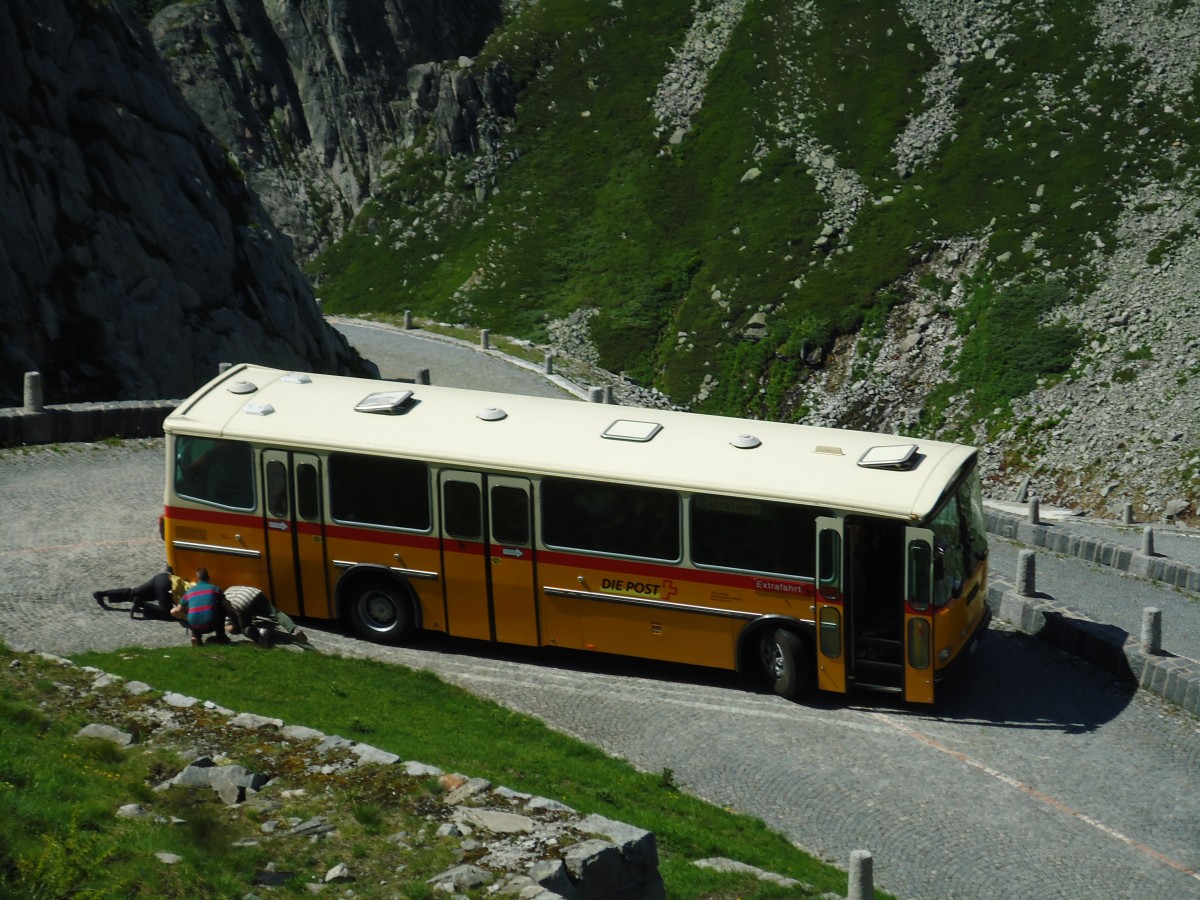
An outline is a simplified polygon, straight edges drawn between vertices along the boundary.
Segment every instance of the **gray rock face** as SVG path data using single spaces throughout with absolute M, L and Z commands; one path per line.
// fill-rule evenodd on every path
M 301 256 L 311 255 L 340 233 L 387 173 L 387 155 L 398 147 L 428 149 L 441 155 L 474 152 L 495 142 L 497 116 L 512 116 L 514 92 L 503 66 L 476 76 L 470 60 L 502 18 L 500 0 L 465 0 L 450 4 L 419 0 L 363 0 L 354 3 L 323 0 L 205 0 L 169 6 L 157 15 L 149 28 L 181 91 L 208 126 L 234 154 L 278 226 L 295 239 Z
M 321 317 L 309 286 L 294 263 L 290 241 L 274 228 L 239 169 L 175 89 L 145 31 L 120 4 L 68 4 L 60 0 L 13 0 L 0 7 L 0 405 L 19 404 L 23 371 L 41 371 L 47 402 L 183 397 L 216 373 L 219 361 L 253 361 L 306 370 L 367 373 L 371 369 Z

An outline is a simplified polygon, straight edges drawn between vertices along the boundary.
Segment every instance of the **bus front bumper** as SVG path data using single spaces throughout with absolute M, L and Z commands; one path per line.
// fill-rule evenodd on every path
M 960 671 L 970 660 L 987 631 L 992 619 L 992 611 L 985 601 L 983 614 L 978 624 L 955 658 L 944 667 L 935 672 L 934 683 L 938 684 L 956 679 Z

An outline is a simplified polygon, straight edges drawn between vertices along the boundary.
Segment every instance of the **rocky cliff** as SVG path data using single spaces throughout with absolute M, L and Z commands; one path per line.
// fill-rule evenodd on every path
M 366 372 L 371 368 L 323 321 L 308 284 L 294 263 L 291 242 L 276 230 L 247 184 L 243 172 L 178 93 L 143 27 L 121 5 L 63 0 L 11 0 L 0 7 L 0 405 L 20 404 L 23 371 L 41 370 L 47 403 L 184 396 L 215 373 L 220 361 L 252 361 L 309 370 Z
M 513 93 L 503 66 L 475 76 L 469 69 L 472 56 L 500 21 L 500 0 L 467 0 L 451 4 L 422 0 L 376 0 L 356 3 L 321 0 L 205 0 L 166 7 L 149 24 L 153 37 L 182 92 L 209 127 L 240 161 L 250 183 L 280 228 L 295 239 L 300 256 L 308 256 L 339 235 L 364 202 L 381 185 L 397 153 L 416 147 L 440 154 L 477 152 L 494 142 L 496 116 L 512 115 Z

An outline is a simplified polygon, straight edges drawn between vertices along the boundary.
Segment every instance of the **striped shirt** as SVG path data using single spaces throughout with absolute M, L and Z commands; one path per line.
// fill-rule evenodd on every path
M 238 629 L 246 627 L 254 617 L 259 616 L 265 617 L 271 615 L 271 608 L 262 591 L 256 587 L 240 585 L 228 587 L 224 592 L 225 598 L 232 610 Z
M 202 581 L 195 584 L 182 598 L 181 603 L 187 610 L 187 621 L 190 628 L 201 631 L 208 630 L 223 622 L 224 612 L 220 602 L 220 591 L 215 585 Z

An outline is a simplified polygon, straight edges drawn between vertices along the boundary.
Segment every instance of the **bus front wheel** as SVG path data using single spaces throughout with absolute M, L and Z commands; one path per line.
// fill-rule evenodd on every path
M 807 691 L 810 681 L 809 663 L 802 639 L 793 632 L 785 629 L 777 629 L 764 636 L 761 647 L 764 671 L 776 694 L 788 698 L 796 698 Z
M 397 586 L 377 579 L 361 584 L 353 595 L 349 608 L 350 618 L 355 629 L 362 637 L 375 642 L 394 644 L 403 641 L 411 635 L 413 628 L 412 608 L 407 598 Z

